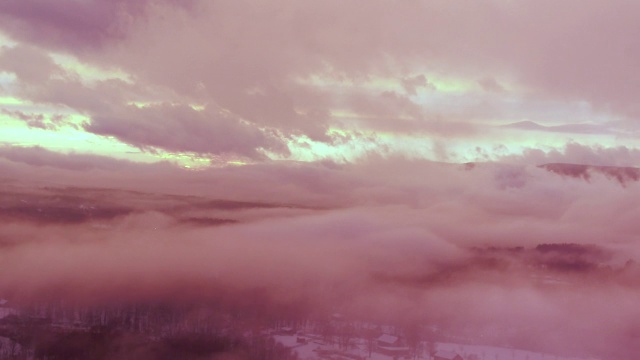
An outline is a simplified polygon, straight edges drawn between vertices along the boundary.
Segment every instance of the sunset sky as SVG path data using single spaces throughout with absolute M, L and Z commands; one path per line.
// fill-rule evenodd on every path
M 309 313 L 345 313 L 378 321 L 435 324 L 480 343 L 489 341 L 586 359 L 636 359 L 640 349 L 640 53 L 640 0 L 498 0 L 476 1 L 369 0 L 0 0 L 0 296 L 14 303 L 60 299 L 99 307 L 114 299 L 126 303 L 193 300 L 220 291 L 237 300 L 256 289 L 277 305 L 305 304 Z
M 542 1 L 495 0 L 484 2 L 444 1 L 368 1 L 366 5 L 352 0 L 305 1 L 281 0 L 264 2 L 246 1 L 7 0 L 0 2 L 0 144 L 6 147 L 40 147 L 56 152 L 100 155 L 143 162 L 167 160 L 191 167 L 262 162 L 272 160 L 331 160 L 350 163 L 372 153 L 449 162 L 487 161 L 534 152 L 565 153 L 567 146 L 579 145 L 599 153 L 612 148 L 622 152 L 638 148 L 640 76 L 640 51 L 638 14 L 640 5 L 632 1 Z M 636 159 L 615 160 L 616 165 L 638 165 Z M 586 159 L 603 165 L 612 159 Z

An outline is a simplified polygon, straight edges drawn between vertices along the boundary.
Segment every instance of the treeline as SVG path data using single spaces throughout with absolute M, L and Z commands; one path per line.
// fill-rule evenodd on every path
M 123 304 L 98 307 L 72 306 L 68 304 L 50 302 L 31 305 L 20 310 L 20 314 L 8 316 L 0 320 L 0 336 L 11 338 L 12 351 L 0 352 L 0 359 L 73 360 L 168 359 L 215 359 L 224 356 L 244 360 L 296 360 L 296 355 L 291 350 L 275 342 L 269 334 L 260 330 L 264 327 L 250 311 L 245 312 L 232 308 L 209 305 L 143 304 Z
M 68 333 L 49 333 L 46 337 L 37 338 L 32 345 L 33 349 L 33 358 L 37 360 L 165 360 L 183 359 L 190 360 L 225 358 L 248 360 L 296 360 L 297 358 L 291 350 L 277 343 L 271 338 L 262 337 L 253 339 L 249 338 L 196 333 L 183 333 L 179 335 L 172 335 L 157 339 L 150 338 L 139 334 L 134 334 L 125 332 L 104 330 L 99 332 L 84 332 L 76 331 Z

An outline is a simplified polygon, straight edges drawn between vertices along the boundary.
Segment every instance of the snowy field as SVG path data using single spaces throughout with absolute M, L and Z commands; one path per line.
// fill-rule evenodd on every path
M 296 352 L 302 360 L 329 359 L 355 359 L 356 356 L 362 359 L 383 360 L 394 360 L 394 357 L 382 354 L 374 351 L 369 358 L 365 342 L 356 342 L 354 348 L 347 352 L 340 354 L 337 346 L 324 344 L 320 341 L 309 340 L 306 344 L 298 344 L 296 335 L 275 335 L 273 339 Z M 593 358 L 562 357 L 554 355 L 514 349 L 489 346 L 454 344 L 456 343 L 436 343 L 437 350 L 454 352 L 462 356 L 464 360 L 471 360 L 475 359 L 480 360 L 600 360 Z M 323 351 L 337 350 L 334 353 L 322 355 L 318 354 Z M 417 359 L 430 360 L 429 355 L 417 356 Z M 353 355 L 352 357 L 345 354 Z
M 563 357 L 550 354 L 546 354 L 508 348 L 504 348 L 488 346 L 474 345 L 465 345 L 450 343 L 438 343 L 437 350 L 444 350 L 456 352 L 462 356 L 466 360 L 473 354 L 477 355 L 478 360 L 597 360 L 593 358 L 589 358 Z

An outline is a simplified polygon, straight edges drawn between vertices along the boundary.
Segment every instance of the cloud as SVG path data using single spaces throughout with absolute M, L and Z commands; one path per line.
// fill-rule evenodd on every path
M 46 116 L 41 113 L 28 113 L 18 110 L 11 111 L 1 107 L 0 114 L 6 115 L 12 118 L 21 120 L 21 121 L 25 122 L 28 127 L 46 130 L 55 130 L 62 126 L 70 126 L 75 127 L 75 124 L 68 121 L 66 116 L 61 114 L 57 114 L 50 116 Z
M 166 164 L 146 165 L 121 162 L 109 164 L 104 158 L 49 154 L 41 149 L 5 149 L 0 167 L 5 176 L 0 230 L 1 291 L 17 301 L 65 296 L 91 307 L 107 302 L 188 301 L 224 296 L 234 299 L 260 289 L 268 294 L 265 307 L 297 303 L 307 312 L 335 311 L 383 322 L 425 321 L 457 333 L 482 334 L 487 342 L 509 342 L 525 348 L 593 356 L 630 356 L 634 350 L 626 333 L 640 318 L 635 303 L 640 287 L 627 260 L 640 258 L 635 242 L 638 205 L 633 201 L 640 187 L 635 181 L 622 188 L 616 181 L 594 173 L 589 182 L 561 176 L 528 164 L 490 163 L 468 167 L 395 157 L 387 159 L 375 156 L 353 164 L 275 162 L 192 172 Z M 189 219 L 226 219 L 203 223 Z M 600 324 L 597 332 L 587 325 L 595 321 Z
M 153 147 L 176 152 L 191 152 L 204 155 L 211 154 L 236 154 L 252 158 L 258 158 L 262 156 L 256 150 L 260 148 L 275 152 L 287 152 L 288 150 L 281 140 L 272 135 L 245 124 L 237 120 L 212 111 L 199 111 L 187 106 L 166 104 L 161 104 L 139 108 L 135 106 L 128 106 L 122 109 L 122 112 L 111 115 L 95 115 L 85 127 L 86 131 L 105 136 L 113 136 L 126 143 L 145 149 Z
M 118 170 L 122 170 L 135 168 L 138 164 L 125 160 L 119 160 L 108 157 L 75 153 L 65 154 L 55 152 L 39 147 L 22 147 L 0 146 L 0 157 L 13 162 L 26 164 L 31 167 L 45 167 L 57 168 L 76 171 L 85 171 L 93 169 Z M 152 166 L 162 166 L 161 164 L 157 164 Z
M 487 77 L 485 77 L 479 80 L 478 79 L 478 83 L 482 88 L 482 89 L 488 92 L 501 93 L 505 91 L 504 87 L 498 82 L 497 82 L 495 78 Z
M 12 75 L 12 96 L 36 103 L 67 107 L 87 118 L 82 130 L 116 139 L 144 150 L 194 153 L 206 157 L 231 154 L 262 161 L 268 152 L 287 157 L 291 140 L 305 138 L 331 145 L 343 127 L 353 129 L 353 137 L 374 132 L 428 136 L 439 159 L 450 159 L 457 139 L 474 149 L 473 140 L 490 140 L 499 155 L 505 147 L 488 125 L 530 119 L 514 126 L 533 136 L 570 133 L 585 136 L 552 150 L 527 147 L 522 155 L 490 156 L 500 161 L 466 166 L 371 154 L 345 164 L 265 161 L 247 166 L 185 171 L 169 163 L 141 164 L 79 154 L 59 154 L 39 148 L 0 148 L 3 195 L 2 210 L 8 221 L 0 223 L 0 290 L 19 300 L 66 297 L 97 307 L 107 301 L 192 301 L 223 293 L 240 300 L 245 292 L 265 291 L 268 304 L 303 304 L 309 312 L 340 312 L 383 322 L 424 321 L 456 333 L 540 350 L 610 358 L 634 358 L 637 351 L 640 287 L 634 262 L 640 255 L 636 244 L 639 183 L 592 170 L 588 181 L 559 175 L 536 166 L 545 163 L 574 163 L 598 166 L 635 166 L 639 156 L 631 141 L 622 146 L 588 146 L 580 142 L 593 136 L 632 135 L 637 113 L 639 48 L 629 34 L 637 33 L 639 5 L 626 1 L 491 1 L 487 4 L 421 1 L 372 1 L 364 7 L 359 1 L 192 1 L 183 6 L 173 1 L 56 1 L 8 1 L 0 4 L 0 29 L 19 44 L 1 49 L 0 69 Z M 54 60 L 52 51 L 98 70 L 117 69 L 124 77 L 90 81 Z M 5 110 L 29 125 L 47 129 L 49 122 L 35 114 Z M 118 212 L 85 211 L 84 204 Z M 104 191 L 87 191 L 87 184 Z
M 227 114 L 221 109 L 214 106 L 206 111 L 195 110 L 189 104 L 163 102 L 142 106 L 128 105 L 163 92 L 151 90 L 140 84 L 131 84 L 119 79 L 100 80 L 92 84 L 84 84 L 73 70 L 65 71 L 56 64 L 42 50 L 18 47 L 4 49 L 5 69 L 16 74 L 21 81 L 17 86 L 17 94 L 30 101 L 72 108 L 90 116 L 90 121 L 84 125 L 84 130 L 103 136 L 112 136 L 125 143 L 150 151 L 157 149 L 173 152 L 188 152 L 206 155 L 223 155 L 228 154 L 256 159 L 266 157 L 260 150 L 280 154 L 289 153 L 285 141 L 273 131 L 264 131 L 247 122 Z M 61 116 L 53 116 L 46 120 L 43 114 L 29 114 L 19 111 L 2 110 L 6 114 L 26 122 L 28 126 L 51 130 L 56 130 L 60 124 L 74 125 L 62 122 Z
M 128 75 L 134 84 L 120 84 L 109 90 L 83 86 L 71 80 L 50 79 L 48 84 L 21 92 L 23 96 L 35 101 L 64 103 L 81 112 L 96 112 L 95 129 L 121 128 L 122 115 L 107 112 L 153 94 L 165 93 L 161 101 L 183 104 L 205 104 L 228 112 L 251 128 L 270 129 L 290 138 L 304 135 L 316 141 L 332 143 L 328 129 L 343 126 L 345 119 L 332 115 L 345 111 L 355 112 L 357 130 L 382 130 L 394 133 L 435 133 L 437 137 L 482 139 L 488 137 L 471 128 L 498 119 L 527 118 L 550 125 L 556 131 L 610 135 L 626 125 L 611 120 L 633 116 L 636 110 L 633 67 L 636 47 L 625 38 L 637 25 L 630 16 L 616 17 L 616 13 L 633 14 L 637 6 L 619 0 L 605 7 L 589 1 L 587 5 L 571 1 L 559 6 L 550 1 L 516 3 L 493 1 L 487 6 L 444 4 L 428 1 L 413 1 L 397 5 L 377 0 L 364 9 L 354 2 L 328 1 L 319 4 L 282 0 L 257 6 L 247 1 L 192 1 L 182 4 L 171 1 L 151 2 L 63 1 L 53 9 L 45 1 L 6 2 L 0 9 L 7 21 L 1 21 L 3 30 L 22 44 L 9 54 L 33 47 L 65 53 L 99 69 L 117 69 Z M 583 119 L 597 115 L 608 124 L 575 127 L 573 117 Z M 244 139 L 254 149 L 239 149 L 242 155 L 260 150 L 266 141 Z M 596 14 L 604 14 L 598 17 L 607 31 L 594 33 L 590 19 Z M 42 78 L 50 74 L 47 66 L 37 71 L 8 70 Z M 459 131 L 437 130 L 450 127 L 463 129 Z M 217 127 L 219 122 L 214 116 L 210 126 Z M 429 87 L 426 95 L 416 90 Z
M 54 74 L 61 73 L 62 69 L 45 53 L 36 48 L 28 46 L 19 46 L 11 47 L 3 46 L 0 50 L 0 70 L 13 73 L 22 81 L 29 83 L 35 83 L 48 80 Z
M 138 17 L 143 17 L 148 1 L 132 2 L 124 0 L 111 1 L 97 0 L 83 1 L 67 0 L 59 1 L 55 5 L 47 1 L 37 0 L 20 1 L 16 0 L 9 0 L 0 4 L 0 13 L 2 17 L 5 30 L 19 39 L 36 43 L 42 45 L 65 49 L 71 47 L 80 50 L 89 50 L 101 47 L 115 40 L 120 40 L 127 35 L 131 21 Z M 190 1 L 177 2 L 166 0 L 170 3 L 188 5 Z
M 591 182 L 567 179 L 535 167 L 504 164 L 477 164 L 474 168 L 398 158 L 386 159 L 373 157 L 362 163 L 345 165 L 274 163 L 191 173 L 168 166 L 149 169 L 127 165 L 78 169 L 69 165 L 45 172 L 30 159 L 34 172 L 8 173 L 23 180 L 3 182 L 3 220 L 0 230 L 2 265 L 0 289 L 17 301 L 65 296 L 90 307 L 112 302 L 195 301 L 220 296 L 239 299 L 248 291 L 266 291 L 268 304 L 304 304 L 303 309 L 310 312 L 334 311 L 384 322 L 424 321 L 453 332 L 467 332 L 491 342 L 506 341 L 523 348 L 585 356 L 630 356 L 634 350 L 626 333 L 640 318 L 635 302 L 640 292 L 627 260 L 640 256 L 635 246 L 637 204 L 632 200 L 640 188 L 634 182 L 625 188 L 597 174 Z M 6 217 L 18 209 L 48 212 L 53 208 L 74 218 Z M 193 223 L 192 218 L 229 219 L 212 224 Z M 253 199 L 251 204 L 230 201 L 242 197 Z M 82 157 L 66 155 L 69 162 L 82 162 Z M 31 178 L 47 176 L 54 184 Z M 586 325 L 599 323 L 598 332 Z M 109 214 L 108 209 L 127 210 Z M 76 186 L 91 183 L 93 188 Z
M 606 166 L 632 167 L 637 164 L 636 160 L 639 150 L 635 148 L 626 146 L 606 147 L 599 145 L 589 146 L 574 142 L 568 142 L 562 148 L 551 150 L 546 152 L 539 149 L 529 148 L 525 148 L 522 155 L 508 155 L 501 158 L 500 161 L 515 162 L 523 162 L 529 164 L 541 165 L 547 163 L 565 163 L 585 165 Z
M 406 77 L 401 80 L 402 85 L 404 89 L 408 94 L 413 96 L 417 95 L 417 88 L 424 88 L 434 90 L 435 86 L 428 81 L 424 74 L 420 74 L 412 77 Z

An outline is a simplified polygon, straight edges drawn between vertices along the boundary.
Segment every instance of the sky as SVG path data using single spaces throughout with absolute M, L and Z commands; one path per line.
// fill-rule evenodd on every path
M 169 161 L 196 168 L 277 160 L 314 161 L 326 159 L 344 162 L 355 161 L 372 153 L 454 162 L 494 160 L 532 150 L 563 152 L 568 143 L 596 148 L 638 148 L 638 128 L 636 124 L 640 46 L 633 35 L 640 30 L 635 18 L 640 6 L 631 1 L 521 1 L 493 0 L 481 3 L 422 1 L 370 1 L 365 8 L 358 1 L 216 1 L 34 0 L 6 0 L 0 6 L 0 142 L 11 147 L 39 146 L 56 152 L 93 154 L 144 162 Z
M 310 313 L 335 313 L 392 324 L 414 322 L 434 324 L 485 343 L 595 359 L 636 359 L 640 342 L 639 170 L 640 60 L 640 2 L 575 0 L 399 1 L 378 0 L 268 1 L 226 0 L 0 0 L 0 296 L 18 304 L 56 299 L 96 306 L 117 302 L 200 300 L 220 291 L 239 301 L 248 293 L 265 293 L 268 305 L 302 307 Z

